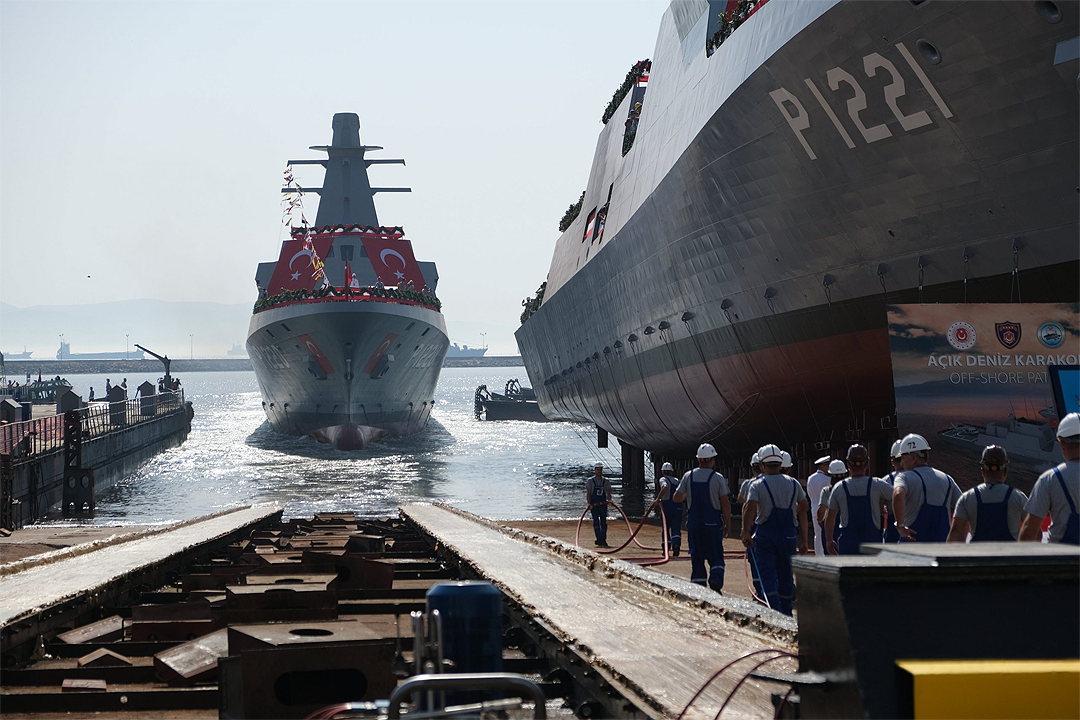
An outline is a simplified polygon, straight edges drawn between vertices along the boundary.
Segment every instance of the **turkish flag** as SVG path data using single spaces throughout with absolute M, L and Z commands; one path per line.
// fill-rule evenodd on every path
M 306 247 L 303 238 L 284 240 L 273 275 L 266 289 L 269 296 L 285 290 L 313 289 L 315 285 L 312 251 Z M 333 237 L 329 235 L 314 235 L 310 237 L 314 251 L 320 259 L 324 258 L 333 241 Z
M 371 374 L 380 360 L 387 355 L 397 339 L 398 335 L 394 333 L 388 333 L 375 349 L 362 370 L 363 374 Z
M 302 342 L 309 353 L 326 375 L 332 374 L 335 372 L 333 367 L 328 359 L 310 336 L 306 334 L 301 334 L 296 337 Z
M 412 280 L 416 289 L 420 290 L 426 285 L 423 275 L 413 254 L 410 242 L 404 239 L 382 237 L 364 234 L 361 238 L 366 252 L 380 281 L 386 286 L 401 286 Z

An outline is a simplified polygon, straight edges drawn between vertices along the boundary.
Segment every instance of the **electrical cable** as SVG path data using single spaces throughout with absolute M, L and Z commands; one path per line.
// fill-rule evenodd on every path
M 781 716 L 782 711 L 788 700 L 794 691 L 794 685 L 786 692 L 778 706 L 774 714 L 774 720 L 778 720 Z
M 726 671 L 737 663 L 743 660 L 766 653 L 779 653 L 769 661 L 784 656 L 796 657 L 790 653 L 774 648 L 768 648 L 754 651 L 730 661 L 710 676 L 695 693 L 684 707 L 675 720 L 681 720 L 692 705 L 705 691 L 710 685 Z
M 762 666 L 768 663 L 784 657 L 796 658 L 799 657 L 795 654 L 782 651 L 778 651 L 780 654 L 757 663 L 749 670 L 744 674 L 732 689 L 714 717 L 713 720 L 719 720 L 720 716 L 738 690 L 749 678 L 752 673 Z

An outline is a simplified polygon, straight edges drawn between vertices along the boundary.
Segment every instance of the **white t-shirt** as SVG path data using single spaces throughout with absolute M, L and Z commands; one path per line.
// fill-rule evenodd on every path
M 832 487 L 828 505 L 829 509 L 838 512 L 840 526 L 845 528 L 848 524 L 848 515 L 847 494 L 851 494 L 852 499 L 865 497 L 869 491 L 870 496 L 871 516 L 876 528 L 881 529 L 881 514 L 879 510 L 881 503 L 891 497 L 893 487 L 883 480 L 865 476 L 857 478 L 846 478 Z M 847 492 L 846 494 L 841 486 L 846 484 Z
M 933 505 L 940 505 L 944 502 L 948 513 L 951 517 L 961 494 L 959 487 L 949 475 L 928 466 L 920 466 L 909 471 L 904 471 L 895 478 L 894 488 L 904 488 L 906 493 L 906 504 L 904 524 L 909 526 L 914 523 L 924 503 L 928 501 Z M 925 484 L 927 498 L 923 498 L 923 488 Z
M 1027 512 L 1040 519 L 1050 515 L 1052 519 L 1050 530 L 1050 542 L 1061 542 L 1071 510 L 1062 489 L 1061 483 L 1052 468 L 1041 475 L 1033 488 L 1031 497 L 1024 508 Z M 1057 466 L 1074 505 L 1080 512 L 1080 461 L 1068 461 Z
M 816 511 L 820 501 L 822 490 L 831 485 L 832 479 L 827 473 L 817 471 L 807 478 L 806 487 L 806 492 L 809 498 L 811 505 L 811 510 L 816 516 Z
M 727 482 L 724 476 L 709 468 L 703 468 L 699 467 L 687 472 L 683 477 L 678 485 L 677 492 L 685 495 L 687 509 L 691 508 L 693 495 L 690 488 L 690 482 L 708 482 L 711 501 L 714 509 L 721 510 L 721 497 L 729 494 Z
M 798 482 L 787 475 L 763 475 L 758 481 L 751 484 L 747 491 L 747 502 L 754 501 L 758 502 L 755 520 L 755 524 L 762 524 L 767 520 L 773 509 L 772 498 L 782 508 L 791 508 L 800 501 L 806 500 L 806 493 Z M 798 525 L 798 517 L 797 512 L 793 512 L 794 525 Z

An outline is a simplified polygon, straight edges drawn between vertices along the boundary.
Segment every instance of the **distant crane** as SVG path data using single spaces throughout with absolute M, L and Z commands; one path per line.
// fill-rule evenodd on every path
M 163 356 L 156 353 L 136 343 L 135 342 L 135 347 L 153 356 L 163 363 L 165 372 L 164 379 L 164 386 L 167 391 L 171 390 L 172 380 L 170 372 L 171 362 L 167 355 Z

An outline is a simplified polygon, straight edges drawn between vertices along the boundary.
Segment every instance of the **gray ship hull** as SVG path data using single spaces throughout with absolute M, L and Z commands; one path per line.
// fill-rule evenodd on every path
M 276 432 L 294 435 L 309 435 L 340 449 L 358 449 L 388 435 L 407 435 L 423 430 L 431 414 L 437 381 L 449 342 L 442 314 L 433 310 L 404 303 L 338 300 L 300 303 L 265 310 L 252 316 L 246 346 L 259 383 L 268 422 Z
M 704 29 L 675 6 L 665 15 L 634 146 L 620 159 L 621 122 L 602 133 L 582 213 L 558 242 L 543 306 L 516 332 L 521 354 L 546 417 L 592 422 L 635 446 L 664 455 L 682 455 L 708 440 L 729 458 L 741 458 L 767 440 L 795 450 L 853 440 L 886 443 L 895 430 L 885 304 L 907 302 L 1074 302 L 1080 298 L 1077 59 L 1059 48 L 1077 36 L 1077 4 L 1061 3 L 1057 22 L 1044 18 L 1033 3 L 773 2 L 760 8 L 711 58 L 704 59 Z M 600 243 L 582 239 L 589 207 L 610 197 L 607 233 Z M 680 93 L 711 107 L 698 129 L 690 126 Z M 892 110 L 886 99 L 900 75 L 906 89 Z M 866 104 L 862 110 L 845 74 L 858 84 Z M 941 61 L 918 49 L 926 38 Z M 867 141 L 855 119 L 876 139 Z

